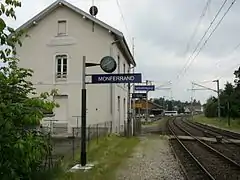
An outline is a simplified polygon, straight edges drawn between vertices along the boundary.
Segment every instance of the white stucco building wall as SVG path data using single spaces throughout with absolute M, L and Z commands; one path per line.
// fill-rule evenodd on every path
M 55 88 L 59 90 L 59 96 L 53 98 L 59 103 L 60 108 L 55 109 L 55 123 L 67 123 L 69 132 L 71 131 L 71 127 L 76 127 L 77 123 L 76 118 L 71 116 L 81 116 L 81 99 L 82 65 L 82 57 L 86 56 L 88 62 L 92 62 L 99 63 L 102 57 L 110 55 L 118 62 L 118 67 L 114 73 L 127 73 L 130 65 L 126 57 L 119 48 L 118 43 L 112 44 L 115 40 L 113 35 L 106 29 L 95 23 L 94 32 L 92 32 L 92 21 L 77 13 L 64 5 L 58 6 L 43 18 L 34 22 L 34 25 L 27 29 L 28 38 L 22 38 L 23 47 L 17 47 L 17 55 L 20 59 L 20 67 L 33 69 L 34 73 L 31 80 L 39 93 L 51 90 Z M 121 84 L 89 84 L 87 87 L 87 125 L 112 121 L 113 125 L 113 130 L 118 132 L 122 130 L 124 122 L 127 118 L 127 85 Z M 56 58 L 58 55 L 67 57 L 67 65 L 66 78 L 60 80 L 56 78 L 58 67 L 58 63 Z M 99 66 L 95 67 L 86 68 L 86 74 L 91 74 L 104 73 Z M 67 34 L 59 34 L 59 31 L 65 31 Z M 58 23 L 61 22 L 65 22 L 65 27 Z M 79 120 L 79 127 L 81 124 L 81 120 Z M 88 82 L 89 77 L 85 78 Z M 111 91 L 111 85 L 113 90 Z

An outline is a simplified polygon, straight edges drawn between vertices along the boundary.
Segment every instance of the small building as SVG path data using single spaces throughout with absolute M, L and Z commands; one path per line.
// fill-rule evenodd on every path
M 113 73 L 128 73 L 136 64 L 127 44 L 123 33 L 67 2 L 63 0 L 58 0 L 52 4 L 20 27 L 16 30 L 26 29 L 28 36 L 21 39 L 23 46 L 16 46 L 17 56 L 20 60 L 19 66 L 32 69 L 34 73 L 31 79 L 38 93 L 49 91 L 53 89 L 58 89 L 59 95 L 52 98 L 61 106 L 54 110 L 54 123 L 60 126 L 66 125 L 69 133 L 73 127 L 81 126 L 81 110 L 82 62 L 83 56 L 86 56 L 87 62 L 98 63 L 105 56 L 112 56 L 117 62 L 117 70 Z M 87 85 L 87 125 L 109 122 L 111 122 L 113 131 L 120 132 L 124 130 L 124 122 L 127 118 L 127 84 L 117 84 L 91 85 Z M 91 74 L 104 73 L 99 66 L 87 68 L 87 74 Z M 79 122 L 78 122 L 74 116 L 79 116 Z M 90 79 L 86 78 L 87 82 Z
M 163 113 L 163 107 L 149 100 L 147 104 L 145 99 L 140 99 L 142 100 L 136 100 L 135 103 L 135 107 L 133 103 L 132 102 L 132 106 L 133 110 L 135 108 L 136 115 L 137 114 L 145 114 L 146 112 L 146 108 L 148 108 L 149 115 L 150 114 L 158 115 L 162 113 Z

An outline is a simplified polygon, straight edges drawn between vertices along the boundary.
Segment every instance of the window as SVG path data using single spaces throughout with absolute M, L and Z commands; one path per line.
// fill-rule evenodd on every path
M 58 35 L 62 36 L 60 35 L 66 35 L 67 31 L 66 33 L 67 29 L 67 24 L 66 20 L 59 20 L 58 23 Z
M 126 72 L 126 68 L 124 63 L 123 65 L 123 72 L 125 75 Z M 124 89 L 126 85 L 124 82 Z
M 118 69 L 118 73 L 120 73 L 120 56 L 119 55 L 117 56 L 118 62 L 117 63 Z
M 66 79 L 67 77 L 67 56 L 65 55 L 57 55 L 56 58 L 56 78 L 59 79 Z
M 126 99 L 124 97 L 123 102 L 123 117 L 125 118 L 123 118 L 125 122 L 126 114 Z

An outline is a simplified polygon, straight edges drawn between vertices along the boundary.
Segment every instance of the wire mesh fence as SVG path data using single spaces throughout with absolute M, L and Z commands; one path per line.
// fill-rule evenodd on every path
M 57 166 L 63 159 L 72 160 L 70 159 L 75 159 L 76 151 L 80 153 L 81 141 L 81 127 L 72 127 L 71 129 L 72 133 L 66 133 L 68 132 L 68 128 L 67 127 L 55 126 L 53 124 L 53 127 L 42 127 L 40 128 L 42 133 L 48 134 L 49 140 L 51 144 L 52 148 L 52 150 L 47 157 L 44 162 L 44 168 L 51 168 Z M 107 122 L 96 124 L 94 124 L 87 126 L 86 133 L 86 139 L 88 145 L 92 140 L 96 140 L 97 144 L 100 137 L 108 136 L 112 131 L 112 122 L 110 121 L 111 122 Z

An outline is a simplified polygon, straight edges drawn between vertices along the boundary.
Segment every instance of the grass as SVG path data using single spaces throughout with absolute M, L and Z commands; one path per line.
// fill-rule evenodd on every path
M 143 127 L 149 127 L 157 125 L 164 119 L 162 117 L 160 120 L 152 121 L 142 122 Z
M 113 135 L 111 136 L 99 139 L 98 142 L 94 140 L 90 143 L 88 151 L 88 162 L 93 163 L 95 164 L 94 168 L 88 171 L 89 172 L 78 171 L 73 173 L 69 173 L 61 174 L 58 179 L 65 180 L 114 180 L 115 178 L 115 173 L 118 167 L 122 162 L 123 160 L 129 156 L 133 150 L 135 146 L 139 143 L 139 139 L 134 137 L 130 138 L 120 137 Z M 65 168 L 74 164 L 76 163 L 66 163 Z M 78 161 L 80 157 L 76 155 L 76 159 L 78 159 Z
M 217 127 L 223 128 L 226 129 L 240 132 L 240 121 L 239 119 L 233 120 L 231 118 L 231 122 L 230 126 L 228 126 L 228 122 L 226 118 L 223 118 L 220 120 L 216 118 L 208 118 L 203 115 L 197 115 L 196 117 L 195 115 L 193 120 L 196 122 L 203 123 L 216 126 Z

